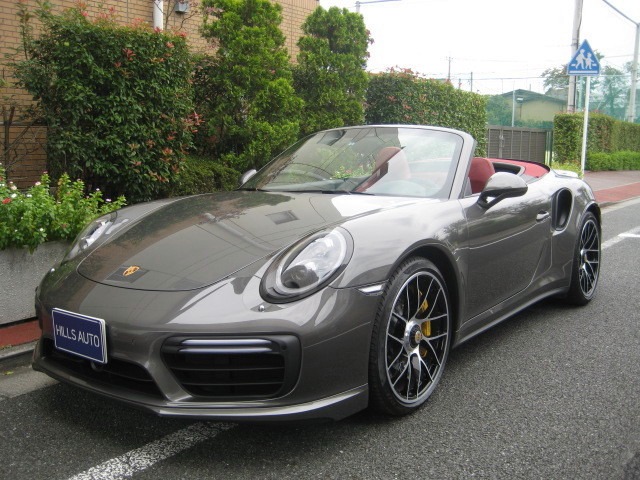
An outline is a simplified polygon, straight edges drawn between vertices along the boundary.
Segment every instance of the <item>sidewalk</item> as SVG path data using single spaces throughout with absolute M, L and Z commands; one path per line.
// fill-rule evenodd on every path
M 597 200 L 601 206 L 640 197 L 640 171 L 608 171 L 604 172 L 586 172 L 585 180 L 594 191 Z M 6 326 L 0 326 L 0 361 L 22 354 L 30 353 L 36 340 L 41 333 L 36 319 Z
M 598 202 L 603 206 L 609 203 L 619 202 L 633 198 L 640 197 L 640 171 L 604 171 L 600 172 L 585 172 L 585 181 L 590 185 L 594 192 Z

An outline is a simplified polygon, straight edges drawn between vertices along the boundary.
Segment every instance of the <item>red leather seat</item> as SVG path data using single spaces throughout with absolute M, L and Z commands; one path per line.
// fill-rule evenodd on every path
M 474 157 L 472 160 L 471 167 L 469 173 L 469 177 L 472 193 L 478 193 L 482 191 L 488 180 L 495 172 L 492 162 L 486 158 L 480 157 Z

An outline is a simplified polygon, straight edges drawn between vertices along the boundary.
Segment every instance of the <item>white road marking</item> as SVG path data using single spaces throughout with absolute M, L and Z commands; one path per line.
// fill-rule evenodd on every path
M 640 238 L 640 227 L 636 227 L 626 232 L 621 233 L 621 234 L 606 241 L 601 244 L 601 249 L 604 250 L 628 238 Z
M 69 480 L 97 480 L 101 479 L 115 480 L 126 479 L 152 466 L 158 462 L 177 454 L 202 442 L 213 438 L 223 431 L 232 428 L 235 424 L 199 422 L 150 443 L 140 448 L 132 450 L 120 456 L 107 461 L 97 466 L 91 468 L 70 478 Z

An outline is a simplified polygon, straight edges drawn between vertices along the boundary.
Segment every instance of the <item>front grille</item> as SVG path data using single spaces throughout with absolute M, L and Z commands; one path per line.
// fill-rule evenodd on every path
M 300 345 L 297 337 L 284 335 L 271 335 L 266 337 L 254 338 L 198 337 L 173 337 L 166 340 L 162 347 L 162 356 L 165 363 L 185 390 L 195 396 L 219 401 L 232 400 L 251 400 L 272 398 L 284 395 L 292 389 L 298 377 L 300 365 Z
M 110 358 L 107 364 L 101 365 L 68 353 L 55 348 L 53 340 L 45 338 L 43 342 L 43 356 L 62 370 L 91 383 L 99 383 L 105 385 L 112 385 L 159 398 L 164 398 L 159 389 L 147 371 L 139 365 L 115 358 Z

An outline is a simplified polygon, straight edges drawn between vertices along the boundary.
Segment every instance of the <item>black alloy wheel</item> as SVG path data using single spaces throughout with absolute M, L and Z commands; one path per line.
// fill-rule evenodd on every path
M 374 326 L 371 344 L 369 381 L 372 407 L 381 412 L 393 415 L 405 415 L 415 410 L 427 400 L 436 387 L 442 375 L 450 349 L 452 323 L 449 296 L 443 277 L 433 263 L 423 258 L 415 257 L 404 262 L 391 277 L 383 298 Z
M 571 283 L 567 299 L 571 303 L 578 305 L 586 305 L 594 297 L 599 277 L 601 253 L 600 226 L 594 214 L 588 211 L 584 216 L 576 243 L 576 247 L 575 252 Z

